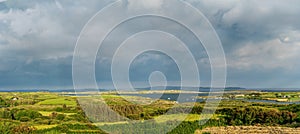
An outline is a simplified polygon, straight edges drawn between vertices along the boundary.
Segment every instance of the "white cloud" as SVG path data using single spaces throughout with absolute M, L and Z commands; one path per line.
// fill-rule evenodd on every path
M 61 3 L 56 0 L 55 1 L 55 3 L 57 7 L 61 10 L 63 10 L 63 6 L 60 4 Z
M 283 42 L 279 39 L 274 39 L 265 42 L 255 43 L 249 43 L 236 50 L 232 56 L 234 58 L 230 58 L 228 64 L 231 67 L 241 69 L 251 69 L 255 68 L 272 69 L 276 68 L 291 69 L 296 69 L 299 65 L 297 61 L 300 56 L 300 42 L 295 42 L 291 44 L 288 44 Z
M 128 8 L 131 10 L 144 10 L 150 8 L 150 9 L 154 9 L 161 8 L 162 4 L 163 6 L 163 1 L 165 0 L 128 0 Z
M 67 49 L 72 50 L 71 47 L 75 45 L 70 44 L 70 36 L 65 33 L 64 29 L 61 24 L 57 21 L 51 19 L 51 16 L 47 16 L 47 11 L 46 11 L 38 6 L 34 8 L 24 10 L 26 11 L 15 10 L 11 10 L 7 13 L 1 13 L 1 19 L 9 21 L 9 29 L 1 36 L 5 36 L 8 45 L 2 46 L 0 49 L 2 51 L 4 51 L 5 56 L 10 56 L 9 52 L 12 53 L 19 53 L 17 55 L 10 55 L 16 57 L 19 55 L 26 56 L 31 56 L 37 58 L 47 58 L 61 56 L 65 54 Z
M 300 12 L 300 8 L 296 5 L 300 5 L 299 1 L 295 0 L 282 1 L 280 0 L 263 0 L 265 1 L 257 0 L 250 0 L 252 1 L 245 0 L 241 0 L 234 5 L 233 8 L 224 14 L 223 19 L 223 23 L 227 24 L 229 26 L 236 24 L 248 25 L 253 26 L 250 29 L 256 30 L 258 28 L 265 28 L 263 29 L 269 28 L 269 30 L 274 29 L 280 29 L 283 27 L 298 27 L 299 21 L 299 19 L 296 19 L 294 16 Z
M 57 2 L 47 3 L 40 3 L 36 2 L 36 3 L 29 7 L 20 9 L 16 7 L 11 7 L 8 12 L 0 12 L 0 20 L 6 24 L 6 29 L 1 31 L 0 42 L 3 42 L 8 45 L 4 45 L 0 46 L 0 55 L 3 57 L 14 57 L 16 60 L 18 57 L 25 58 L 34 58 L 35 60 L 56 58 L 63 57 L 72 56 L 77 37 L 84 24 L 94 12 L 99 11 L 95 8 L 88 10 L 84 7 L 77 6 L 75 3 L 79 4 L 80 2 L 73 2 L 76 5 L 68 4 L 65 10 L 60 10 L 63 6 Z M 9 2 L 14 4 L 14 1 Z M 23 5 L 20 2 L 19 5 Z
M 288 31 L 279 35 L 281 41 L 285 43 L 291 43 L 300 42 L 300 31 L 298 31 L 288 30 Z

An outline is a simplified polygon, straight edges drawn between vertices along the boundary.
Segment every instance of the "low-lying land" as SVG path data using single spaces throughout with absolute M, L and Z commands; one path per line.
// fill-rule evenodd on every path
M 220 132 L 237 133 L 250 132 L 250 128 L 257 129 L 257 132 L 268 132 L 263 129 L 268 128 L 275 131 L 283 129 L 283 132 L 298 132 L 298 126 L 300 126 L 300 105 L 296 104 L 282 104 L 244 101 L 247 99 L 258 99 L 262 100 L 268 98 L 286 98 L 290 101 L 297 101 L 300 93 L 295 92 L 291 93 L 265 93 L 248 91 L 250 92 L 231 92 L 225 93 L 223 97 L 242 97 L 246 99 L 223 99 L 214 113 L 214 107 L 207 107 L 206 111 L 213 113 L 212 118 L 203 125 L 199 125 L 199 121 L 203 121 L 200 116 L 206 103 L 202 102 L 197 102 L 194 104 L 190 102 L 180 103 L 174 101 L 164 100 L 156 100 L 149 98 L 134 96 L 121 97 L 112 92 L 112 94 L 106 93 L 101 95 L 71 96 L 66 96 L 61 93 L 37 92 L 4 92 L 0 93 L 0 133 L 47 133 L 51 134 L 62 133 L 107 133 L 98 128 L 105 128 L 105 130 L 114 133 L 123 133 L 142 132 L 146 131 L 159 133 L 163 132 L 174 133 L 215 133 Z M 244 126 L 242 127 L 226 127 L 228 126 Z M 112 111 L 118 115 L 114 116 Z M 171 126 L 176 126 L 176 128 L 171 128 Z

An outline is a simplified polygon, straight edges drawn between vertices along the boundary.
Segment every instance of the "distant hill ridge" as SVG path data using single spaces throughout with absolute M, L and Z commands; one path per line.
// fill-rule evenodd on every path
M 136 90 L 164 90 L 162 89 L 167 90 L 179 90 L 183 89 L 187 90 L 191 89 L 196 90 L 194 89 L 199 89 L 199 91 L 209 91 L 211 89 L 222 89 L 220 88 L 201 87 L 188 87 L 172 86 L 165 86 L 167 87 L 160 86 L 156 86 L 154 87 L 139 88 Z M 245 89 L 247 88 L 237 87 L 226 87 L 225 90 L 238 90 Z
M 194 91 L 197 90 L 200 92 L 208 92 L 215 89 L 216 90 L 221 90 L 221 88 L 200 87 L 189 87 L 171 86 L 164 87 L 162 86 L 157 86 L 153 87 L 137 88 L 135 90 L 139 91 L 148 90 L 182 90 L 180 89 L 186 90 L 190 90 Z M 226 87 L 225 89 L 226 91 L 235 90 L 252 90 L 266 92 L 296 92 L 300 91 L 300 88 L 252 88 L 234 87 Z M 73 89 L 0 89 L 0 92 L 75 92 L 75 90 Z M 80 89 L 82 90 L 77 90 L 77 92 L 85 92 L 98 91 L 102 92 L 109 91 L 114 91 L 114 89 Z

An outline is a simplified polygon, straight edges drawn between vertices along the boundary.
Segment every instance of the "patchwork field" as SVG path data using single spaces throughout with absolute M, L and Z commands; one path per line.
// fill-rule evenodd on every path
M 0 133 L 9 134 L 25 133 L 32 134 L 46 133 L 50 134 L 71 133 L 97 133 L 101 134 L 106 133 L 98 128 L 106 127 L 111 133 L 133 133 L 133 131 L 144 132 L 146 127 L 148 132 L 152 132 L 159 133 L 163 132 L 174 133 L 260 133 L 296 133 L 300 132 L 298 126 L 300 126 L 300 105 L 296 104 L 283 104 L 256 102 L 250 102 L 243 100 L 234 100 L 226 99 L 222 100 L 217 109 L 210 119 L 203 125 L 199 124 L 201 114 L 205 103 L 198 102 L 193 105 L 190 102 L 182 103 L 166 100 L 156 100 L 149 98 L 133 96 L 127 96 L 121 97 L 114 94 L 105 93 L 104 95 L 82 96 L 78 97 L 74 96 L 66 96 L 61 93 L 38 92 L 32 93 L 24 93 L 4 92 L 0 94 Z M 297 100 L 296 93 L 263 93 L 259 96 L 263 98 L 279 97 L 286 96 L 291 97 L 290 100 Z M 110 115 L 113 110 L 119 117 Z M 245 93 L 244 96 L 248 96 L 252 93 Z M 174 129 L 169 127 L 176 124 Z M 229 96 L 235 94 L 225 94 Z

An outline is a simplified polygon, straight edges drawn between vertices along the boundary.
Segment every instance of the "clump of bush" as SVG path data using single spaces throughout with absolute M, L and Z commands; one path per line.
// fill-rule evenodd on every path
M 33 119 L 42 117 L 42 116 L 39 112 L 31 110 L 19 110 L 21 111 L 17 111 L 16 114 L 14 114 L 15 119 L 18 120 L 19 120 L 23 117 L 28 117 L 29 119 Z
M 227 109 L 223 109 L 223 114 L 226 115 L 225 120 L 226 120 L 228 125 L 250 125 L 261 124 L 272 125 L 277 124 L 281 125 L 286 124 L 290 124 L 294 122 L 297 116 L 295 113 L 287 111 L 281 111 L 274 109 L 267 109 L 255 107 L 251 107 L 247 108 L 239 108 Z
M 15 127 L 12 129 L 12 133 L 15 134 L 32 134 L 36 129 L 33 127 L 32 127 L 25 125 L 22 125 Z
M 36 129 L 33 127 L 28 126 L 24 124 L 17 123 L 11 122 L 0 122 L 0 133 L 3 134 L 32 134 Z
M 63 114 L 58 114 L 56 117 L 57 120 L 64 120 L 66 116 Z
M 22 122 L 27 122 L 31 120 L 29 117 L 23 116 L 25 117 L 21 117 L 19 120 Z

